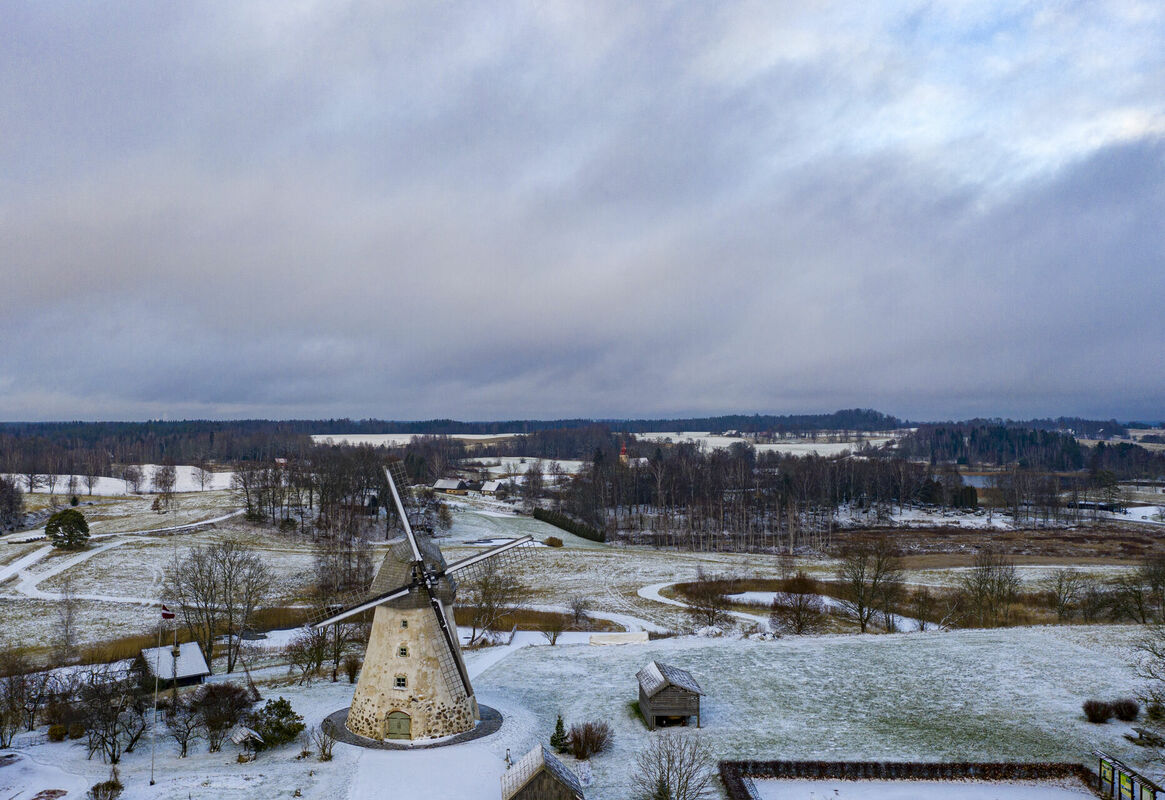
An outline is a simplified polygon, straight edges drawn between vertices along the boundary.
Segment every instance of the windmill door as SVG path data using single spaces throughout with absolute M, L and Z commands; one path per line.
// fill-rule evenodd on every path
M 390 739 L 411 739 L 411 719 L 408 714 L 400 711 L 393 711 L 387 716 L 386 725 L 386 733 L 385 738 Z

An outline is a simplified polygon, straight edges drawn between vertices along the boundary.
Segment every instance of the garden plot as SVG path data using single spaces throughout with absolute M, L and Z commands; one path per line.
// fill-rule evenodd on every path
M 951 800 L 1077 800 L 1096 797 L 1082 786 L 1027 782 L 962 781 L 862 780 L 857 781 L 835 780 L 807 780 L 753 779 L 760 800 L 899 800 L 912 800 L 929 797 Z

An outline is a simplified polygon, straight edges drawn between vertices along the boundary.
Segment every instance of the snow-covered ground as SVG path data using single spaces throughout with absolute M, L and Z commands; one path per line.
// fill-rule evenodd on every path
M 803 455 L 814 454 L 822 456 L 836 455 L 846 451 L 857 452 L 866 442 L 877 448 L 892 438 L 883 434 L 874 435 L 863 439 L 862 441 L 840 442 L 827 441 L 828 436 L 822 436 L 818 442 L 808 439 L 770 443 L 754 443 L 750 437 L 733 437 L 718 435 L 705 431 L 672 432 L 651 432 L 634 434 L 638 440 L 652 442 L 668 440 L 675 442 L 691 441 L 704 446 L 709 450 L 726 449 L 735 443 L 746 443 L 751 445 L 759 452 L 777 452 L 794 455 Z
M 311 440 L 316 443 L 357 445 L 366 444 L 376 446 L 398 446 L 407 444 L 419 434 L 413 434 L 392 433 L 390 434 L 332 434 L 312 435 Z M 490 440 L 512 438 L 522 434 L 439 434 L 448 438 L 469 441 Z
M 753 781 L 760 800 L 916 800 L 920 798 L 942 798 L 946 800 L 1074 800 L 1096 796 L 1082 786 L 1027 782 L 961 781 L 798 780 L 758 779 Z
M 1107 518 L 1153 524 L 1165 524 L 1165 506 L 1134 506 L 1128 508 L 1124 513 L 1108 514 L 1104 514 Z
M 603 719 L 614 729 L 614 748 L 592 759 L 594 782 L 585 792 L 589 800 L 622 800 L 629 796 L 635 756 L 655 738 L 630 711 L 636 695 L 635 672 L 653 658 L 690 670 L 704 689 L 702 729 L 676 728 L 677 735 L 702 737 L 717 759 L 1089 761 L 1092 748 L 1100 748 L 1136 767 L 1143 767 L 1144 753 L 1124 739 L 1126 724 L 1091 725 L 1081 716 L 1080 703 L 1093 695 L 1116 696 L 1131 693 L 1138 683 L 1128 664 L 1135 628 L 1100 626 L 963 631 L 940 634 L 798 637 L 766 642 L 737 639 L 678 638 L 616 647 L 594 647 L 564 638 L 552 648 L 538 634 L 520 633 L 511 645 L 469 652 L 465 658 L 480 702 L 501 710 L 506 718 L 499 733 L 473 742 L 435 750 L 369 751 L 339 743 L 332 763 L 296 759 L 297 745 L 262 754 L 251 764 L 236 764 L 234 746 L 212 755 L 198 742 L 187 760 L 177 760 L 173 743 L 158 737 L 157 786 L 148 787 L 150 752 L 146 742 L 125 757 L 121 768 L 126 800 L 185 800 L 189 795 L 227 800 L 293 796 L 342 800 L 375 800 L 391 785 L 393 796 L 457 800 L 496 800 L 507 749 L 514 758 L 549 738 L 559 712 L 567 723 Z M 108 769 L 76 743 L 43 744 L 43 730 L 16 741 L 23 761 L 0 769 L 0 797 L 30 797 L 42 789 L 67 788 L 72 796 L 108 775 Z M 351 703 L 352 685 L 317 680 L 311 687 L 294 685 L 280 666 L 256 671 L 264 697 L 286 696 L 310 726 Z
M 78 494 L 86 496 L 118 496 L 130 494 L 126 481 L 120 478 L 101 476 L 96 479 L 91 493 L 83 475 L 77 475 Z M 176 475 L 174 491 L 183 493 L 203 491 L 202 487 L 195 476 L 195 466 L 179 465 L 175 467 Z M 205 491 L 230 489 L 233 476 L 232 471 L 222 471 L 209 473 Z M 140 488 L 143 493 L 150 493 L 153 489 L 152 479 L 157 465 L 147 464 L 140 466 L 142 477 Z M 56 481 L 53 490 L 57 496 L 67 496 L 69 475 L 56 475 Z M 16 482 L 24 488 L 23 476 L 16 474 L 5 474 Z M 45 485 L 42 479 L 40 492 L 44 490 Z
M 535 463 L 540 463 L 545 476 L 550 477 L 552 464 L 557 464 L 562 474 L 575 474 L 585 467 L 587 463 L 579 460 L 561 460 L 539 459 L 524 457 L 504 456 L 506 457 L 486 457 L 465 459 L 458 463 L 465 466 L 476 465 L 485 465 L 491 476 L 498 477 L 522 475 Z

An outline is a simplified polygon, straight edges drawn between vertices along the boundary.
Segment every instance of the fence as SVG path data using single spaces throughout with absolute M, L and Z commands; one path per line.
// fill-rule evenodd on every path
M 720 776 L 730 800 L 756 800 L 752 778 L 878 780 L 958 780 L 971 779 L 999 781 L 1077 779 L 1094 792 L 1098 785 L 1097 776 L 1080 764 L 1053 762 L 1046 763 L 918 762 L 724 761 L 719 764 Z M 1140 796 L 1130 796 L 1122 800 L 1143 800 Z M 1158 800 L 1156 795 L 1147 795 L 1144 800 Z

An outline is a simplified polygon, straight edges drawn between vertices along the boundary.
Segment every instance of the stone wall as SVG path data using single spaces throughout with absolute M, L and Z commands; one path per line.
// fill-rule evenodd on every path
M 347 721 L 347 727 L 356 734 L 375 739 L 384 739 L 387 715 L 393 711 L 402 711 L 411 717 L 410 732 L 412 739 L 438 738 L 473 729 L 476 717 L 476 704 L 473 698 L 450 693 L 441 672 L 439 658 L 445 643 L 432 609 L 427 606 L 420 608 L 399 608 L 380 606 L 375 609 L 373 626 L 363 666 Z M 396 688 L 395 683 L 398 675 L 403 675 L 408 683 L 405 689 Z M 402 645 L 407 649 L 407 655 L 400 655 Z M 452 610 L 447 608 L 447 616 L 452 619 Z

